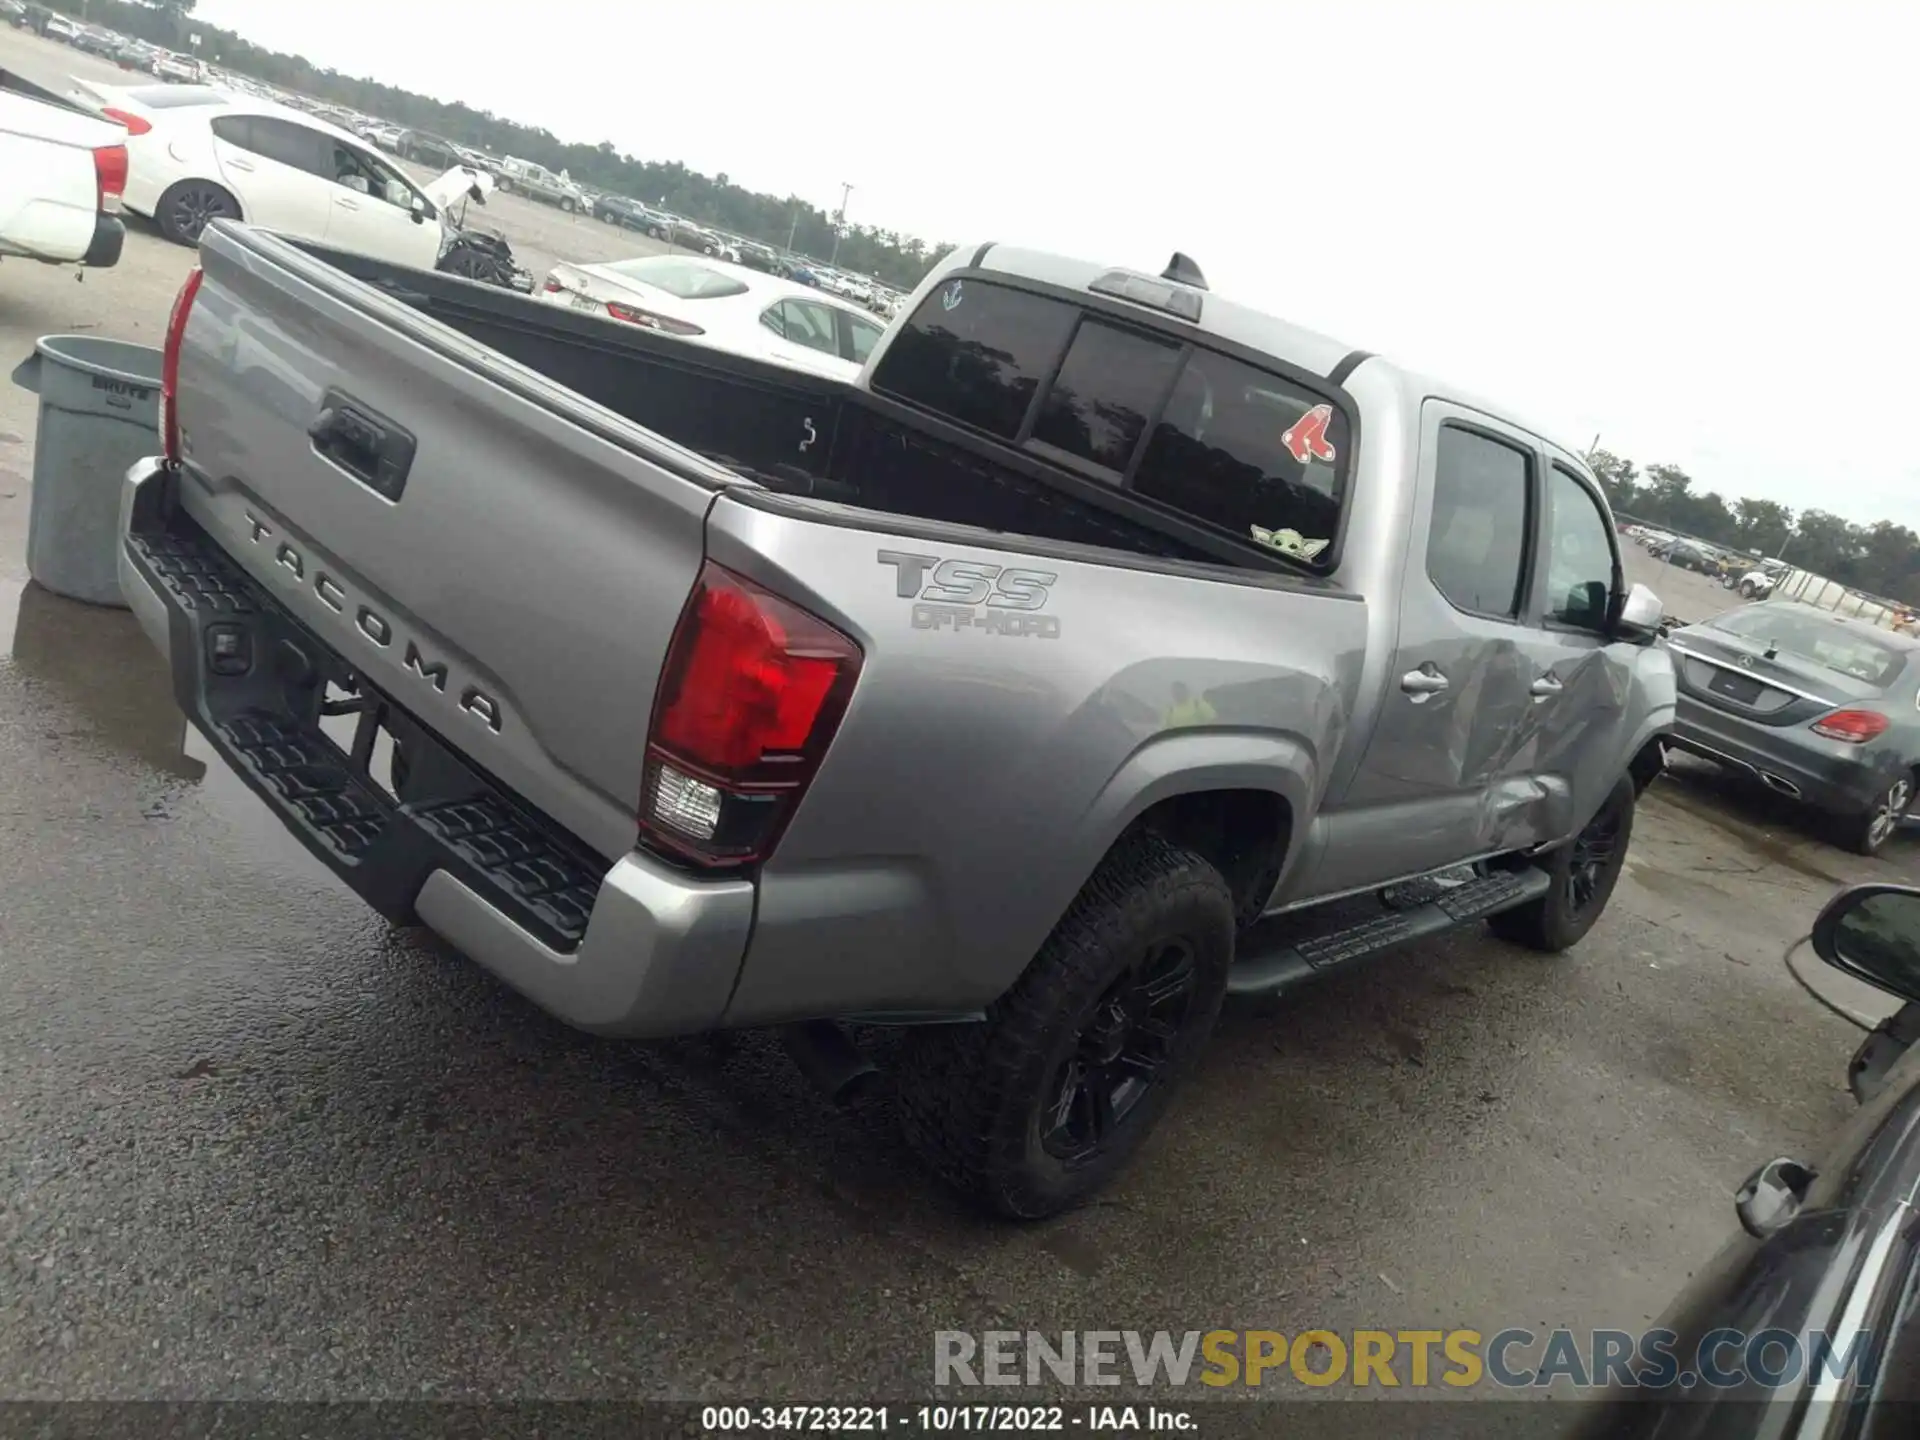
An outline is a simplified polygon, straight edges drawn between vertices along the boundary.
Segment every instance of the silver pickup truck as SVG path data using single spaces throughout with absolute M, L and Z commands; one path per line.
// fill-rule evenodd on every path
M 1593 925 L 1619 876 L 1638 791 L 1659 772 L 1676 691 L 1652 593 L 1625 587 L 1609 510 L 1582 460 L 1485 402 L 1215 296 L 1185 256 L 1154 276 L 989 244 L 954 252 L 921 284 L 854 384 L 837 383 L 476 285 L 219 224 L 209 231 L 166 333 L 162 456 L 127 477 L 121 579 L 194 724 L 306 848 L 393 922 L 423 923 L 554 1014 L 588 1031 L 650 1037 L 779 1024 L 806 1065 L 835 1088 L 861 1070 L 843 1024 L 896 1025 L 893 1092 L 909 1136 L 940 1174 L 998 1213 L 1034 1218 L 1079 1202 L 1116 1171 L 1153 1125 L 1231 993 L 1277 993 L 1402 943 L 1481 921 L 1535 950 L 1562 951 Z

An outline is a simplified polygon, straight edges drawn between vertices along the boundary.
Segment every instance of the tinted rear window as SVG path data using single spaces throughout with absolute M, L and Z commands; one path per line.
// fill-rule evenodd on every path
M 1036 422 L 1031 438 L 1056 447 L 1118 473 L 1127 470 L 1147 422 L 1157 413 L 1178 368 L 1181 350 L 1170 342 L 1157 340 L 1090 318 L 1081 323 Z
M 1194 352 L 1176 384 L 1132 482 L 1134 489 L 1236 536 L 1311 562 L 1322 562 L 1329 554 L 1338 525 L 1350 442 L 1345 415 L 1300 386 L 1231 358 L 1204 350 Z
M 893 343 L 873 379 L 874 389 L 922 406 L 1008 441 L 1015 438 L 1038 386 L 1059 359 L 1079 313 L 1073 306 L 966 278 L 952 281 L 928 295 Z
M 1752 606 L 1719 617 L 1708 623 L 1714 628 L 1754 642 L 1777 647 L 1778 651 L 1885 689 L 1899 676 L 1906 662 L 1906 652 L 1847 625 L 1820 616 L 1816 611 L 1791 604 Z
M 736 278 L 709 267 L 675 257 L 657 256 L 612 263 L 602 267 L 612 273 L 641 282 L 682 299 L 718 298 L 746 293 L 748 286 Z
M 1111 322 L 1069 303 L 966 277 L 929 293 L 895 338 L 871 380 L 875 390 L 930 409 L 1003 440 L 1015 440 L 1037 392 L 1053 378 L 1029 438 L 1112 471 L 1115 483 L 1236 538 L 1324 566 L 1339 526 L 1350 438 L 1346 416 L 1303 386 L 1250 364 Z

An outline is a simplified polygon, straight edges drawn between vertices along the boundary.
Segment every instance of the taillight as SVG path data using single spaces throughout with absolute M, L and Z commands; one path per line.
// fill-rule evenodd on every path
M 96 177 L 96 209 L 106 213 L 118 213 L 129 175 L 128 151 L 124 145 L 114 145 L 95 149 L 92 153 Z
M 547 293 L 560 293 L 566 288 L 556 279 L 550 276 L 544 281 L 543 290 Z
M 108 107 L 102 111 L 103 116 L 121 124 L 130 136 L 136 137 L 150 133 L 153 128 L 152 124 L 144 118 L 121 109 Z
M 807 611 L 708 561 L 701 572 L 669 647 L 650 731 L 640 818 L 644 835 L 665 850 L 704 866 L 741 866 L 767 858 L 816 772 L 843 716 L 861 666 L 862 652 L 853 640 Z
M 196 265 L 189 272 L 173 303 L 164 338 L 161 372 L 159 428 L 164 454 L 169 461 L 178 462 L 181 457 L 177 403 L 181 349 L 190 310 L 202 282 L 203 271 Z
M 1812 723 L 1811 728 L 1816 734 L 1850 743 L 1863 743 L 1885 732 L 1889 728 L 1890 720 L 1884 715 L 1873 711 L 1853 709 L 1844 709 L 1828 715 Z
M 689 336 L 705 334 L 703 328 L 694 324 L 616 302 L 608 302 L 606 308 L 613 317 L 632 324 L 674 335 Z

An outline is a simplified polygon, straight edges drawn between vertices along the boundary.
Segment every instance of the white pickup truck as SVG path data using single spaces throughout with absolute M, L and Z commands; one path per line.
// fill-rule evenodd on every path
M 76 263 L 92 267 L 113 266 L 121 255 L 125 232 L 118 215 L 128 174 L 125 128 L 85 112 L 56 94 L 0 70 L 0 257 L 23 257 L 51 263 Z

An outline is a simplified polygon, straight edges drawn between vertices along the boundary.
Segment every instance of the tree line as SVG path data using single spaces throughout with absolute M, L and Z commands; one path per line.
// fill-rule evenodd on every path
M 562 141 L 549 132 L 455 102 L 442 101 L 374 81 L 312 66 L 306 59 L 262 48 L 233 32 L 186 18 L 193 0 L 166 0 L 153 4 L 115 0 L 41 0 L 47 7 L 172 49 L 187 50 L 189 32 L 200 35 L 199 58 L 273 86 L 408 127 L 432 132 L 473 148 L 535 162 L 593 189 L 622 194 L 731 233 L 822 260 L 835 256 L 835 217 L 798 196 L 777 197 L 735 185 L 724 172 L 709 178 L 675 161 L 644 160 L 618 151 L 610 141 L 594 145 Z M 856 225 L 842 229 L 834 263 L 908 291 L 948 249 L 892 230 Z
M 1817 508 L 1795 512 L 1775 501 L 1744 498 L 1728 503 L 1717 492 L 1696 493 L 1691 477 L 1673 465 L 1651 465 L 1642 473 L 1632 461 L 1597 449 L 1587 457 L 1614 510 L 1634 520 L 1737 549 L 1761 552 L 1870 594 L 1920 604 L 1920 536 L 1907 526 L 1884 520 L 1864 527 Z

